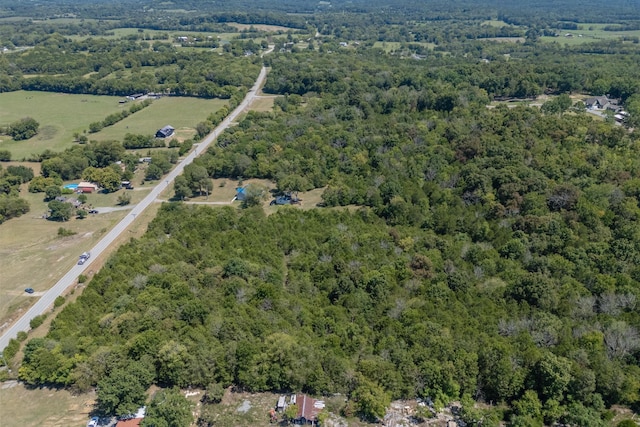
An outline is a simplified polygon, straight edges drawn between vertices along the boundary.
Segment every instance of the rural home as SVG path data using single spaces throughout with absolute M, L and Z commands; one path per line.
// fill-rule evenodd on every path
M 83 181 L 78 184 L 78 186 L 76 190 L 78 193 L 91 193 L 98 190 L 98 186 L 92 183 L 84 181 Z
M 136 100 L 144 96 L 144 94 L 142 93 L 135 93 L 137 94 L 133 94 L 126 97 L 129 100 Z
M 157 137 L 155 138 L 165 138 L 169 137 L 173 134 L 175 130 L 172 126 L 168 125 L 167 125 L 157 131 L 155 136 Z
M 76 209 L 77 208 L 83 204 L 77 199 L 75 198 L 68 198 L 63 196 L 59 196 L 54 199 L 57 201 L 65 203 L 69 203 L 73 205 Z
M 611 110 L 615 112 L 621 111 L 622 107 L 618 105 L 618 99 L 610 99 L 606 96 L 589 97 L 584 101 L 585 105 L 588 109 L 597 110 Z
M 317 400 L 307 396 L 306 394 L 298 394 L 295 401 L 298 408 L 298 412 L 295 419 L 296 423 L 306 424 L 309 423 L 314 424 L 317 422 L 319 414 L 325 406 L 324 401 Z
M 141 422 L 142 422 L 143 418 L 135 418 L 133 419 L 132 419 L 120 421 L 116 424 L 116 427 L 139 427 Z
M 146 407 L 142 407 L 138 409 L 137 413 L 130 418 L 125 420 L 119 420 L 115 427 L 138 427 L 144 418 L 146 414 Z

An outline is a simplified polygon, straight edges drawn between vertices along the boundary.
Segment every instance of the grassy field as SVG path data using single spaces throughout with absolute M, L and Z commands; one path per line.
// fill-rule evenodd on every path
M 376 41 L 372 47 L 384 49 L 383 50 L 387 53 L 400 49 L 402 44 L 401 42 L 392 42 Z M 411 44 L 416 44 L 424 46 L 428 48 L 428 49 L 432 49 L 436 47 L 436 44 L 427 42 L 411 42 Z
M 108 115 L 129 107 L 118 103 L 121 98 L 108 96 L 78 95 L 63 94 L 47 92 L 35 92 L 18 91 L 14 92 L 0 93 L 0 126 L 4 126 L 12 122 L 25 117 L 32 117 L 40 123 L 40 130 L 37 136 L 25 141 L 14 141 L 7 136 L 0 136 L 0 149 L 10 150 L 14 159 L 21 159 L 33 153 L 39 153 L 48 148 L 58 151 L 73 145 L 73 134 L 88 128 L 89 123 L 103 119 Z
M 112 126 L 105 128 L 97 133 L 88 135 L 90 140 L 122 140 L 127 133 L 142 134 L 154 134 L 160 128 L 168 124 L 174 127 L 178 137 L 192 135 L 196 125 L 213 112 L 228 104 L 227 100 L 214 99 L 210 100 L 182 97 L 164 97 L 153 102 L 150 106 L 133 114 Z
M 285 32 L 290 30 L 294 31 L 298 30 L 296 29 L 282 26 L 263 24 L 252 24 L 228 23 L 228 25 L 236 28 L 241 31 L 252 28 L 256 29 L 258 31 L 273 32 L 277 32 L 281 31 Z
M 27 389 L 24 385 L 13 382 L 8 382 L 0 385 L 0 416 L 2 416 L 1 427 L 12 427 L 35 426 L 47 427 L 60 426 L 78 427 L 86 425 L 95 400 L 95 393 L 90 393 L 75 395 L 65 390 L 58 390 L 45 388 Z
M 578 26 L 579 30 L 558 30 L 560 37 L 541 37 L 542 41 L 550 43 L 557 42 L 555 43 L 570 45 L 575 45 L 622 38 L 623 37 L 640 37 L 640 30 L 632 31 L 604 31 L 604 27 L 611 24 L 595 23 L 585 23 Z M 570 37 L 565 36 L 571 33 Z
M 25 215 L 10 220 L 0 226 L 0 269 L 2 276 L 0 283 L 0 332 L 6 323 L 20 314 L 43 292 L 49 289 L 77 260 L 78 254 L 90 249 L 114 224 L 127 214 L 126 210 L 89 216 L 83 220 L 73 219 L 65 223 L 49 221 L 42 218 L 47 209 L 47 203 L 43 201 L 44 193 L 29 193 L 25 185 L 20 195 L 30 203 L 31 211 Z M 96 207 L 115 207 L 118 197 L 122 192 L 127 191 L 131 196 L 132 205 L 144 198 L 148 192 L 146 188 L 138 186 L 143 174 L 139 171 L 133 181 L 136 190 L 123 190 L 109 194 L 88 194 L 87 204 Z M 68 237 L 59 237 L 57 233 L 60 227 L 73 231 L 75 235 Z M 19 163 L 33 168 L 35 173 L 39 173 L 39 164 Z M 29 295 L 24 292 L 25 287 L 33 287 L 36 293 Z
M 117 28 L 109 31 L 113 35 L 101 36 L 99 38 L 113 39 L 117 39 L 134 35 L 141 35 L 144 39 L 156 41 L 156 40 L 165 41 L 173 41 L 176 37 L 183 36 L 194 36 L 200 39 L 210 36 L 215 38 L 219 37 L 222 39 L 229 39 L 237 37 L 241 33 L 223 33 L 209 32 L 187 31 L 160 30 L 144 29 L 141 31 L 137 28 Z M 71 36 L 72 39 L 84 39 L 96 36 Z
M 512 26 L 514 27 L 518 27 L 515 25 L 511 25 L 502 20 L 492 19 L 493 20 L 489 20 L 483 21 L 481 25 L 485 26 L 489 26 L 499 28 Z
M 272 111 L 274 104 L 274 102 L 277 96 L 261 96 L 253 101 L 250 109 L 253 111 L 264 112 Z

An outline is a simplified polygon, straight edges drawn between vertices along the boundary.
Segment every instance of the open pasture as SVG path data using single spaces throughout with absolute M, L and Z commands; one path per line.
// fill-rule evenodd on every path
M 208 115 L 228 104 L 227 100 L 213 99 L 207 100 L 203 99 L 183 97 L 164 97 L 154 101 L 150 106 L 129 116 L 123 120 L 94 134 L 89 135 L 89 140 L 122 140 L 127 133 L 140 134 L 154 134 L 159 129 L 166 125 L 170 125 L 174 127 L 179 138 L 184 136 L 189 137 L 193 135 L 193 131 L 198 123 L 206 119 Z
M 227 24 L 236 28 L 241 31 L 246 30 L 253 28 L 258 31 L 271 32 L 285 32 L 290 30 L 293 31 L 297 31 L 298 29 L 287 27 L 275 25 L 261 24 L 251 24 L 231 23 Z
M 74 138 L 73 134 L 88 128 L 89 123 L 102 120 L 108 115 L 130 106 L 126 104 L 122 105 L 118 103 L 120 97 L 64 94 L 47 92 L 37 92 L 17 91 L 13 92 L 0 93 L 0 126 L 5 126 L 24 117 L 32 117 L 40 123 L 40 129 L 38 134 L 28 140 L 20 141 L 13 141 L 9 136 L 0 136 L 0 149 L 6 149 L 12 153 L 13 159 L 18 160 L 28 156 L 33 153 L 39 153 L 47 149 L 59 151 L 72 146 Z
M 541 37 L 542 41 L 551 43 L 555 42 L 560 44 L 575 45 L 586 43 L 590 43 L 609 40 L 616 40 L 622 38 L 640 37 L 640 30 L 628 31 L 605 31 L 604 27 L 614 24 L 594 23 L 579 24 L 577 30 L 558 30 L 559 37 Z

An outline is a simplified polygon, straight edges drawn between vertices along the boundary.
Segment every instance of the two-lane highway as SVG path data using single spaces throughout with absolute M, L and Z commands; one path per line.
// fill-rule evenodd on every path
M 136 216 L 140 214 L 157 199 L 160 194 L 181 174 L 186 166 L 193 162 L 197 155 L 202 154 L 212 142 L 216 140 L 217 136 L 231 125 L 234 120 L 250 105 L 265 80 L 268 70 L 263 66 L 254 85 L 237 108 L 226 117 L 223 122 L 198 144 L 195 149 L 170 172 L 167 176 L 163 177 L 153 190 L 139 203 L 135 206 L 127 216 L 123 219 L 91 249 L 91 257 L 82 265 L 75 265 L 50 289 L 17 321 L 0 337 L 0 351 L 4 350 L 11 339 L 16 337 L 19 331 L 27 331 L 30 327 L 30 321 L 35 317 L 45 312 L 48 307 L 52 306 L 55 299 L 74 283 L 78 276 L 84 272 L 127 228 L 134 221 Z M 264 53 L 272 52 L 272 48 Z

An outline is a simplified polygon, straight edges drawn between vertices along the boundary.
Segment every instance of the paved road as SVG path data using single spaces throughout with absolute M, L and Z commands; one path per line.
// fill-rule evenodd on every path
M 0 351 L 4 350 L 10 339 L 16 337 L 19 331 L 28 331 L 30 322 L 33 318 L 45 312 L 53 303 L 55 299 L 74 283 L 78 276 L 88 269 L 94 260 L 118 238 L 134 220 L 136 216 L 142 213 L 183 171 L 185 166 L 189 165 L 199 154 L 203 153 L 210 144 L 246 109 L 256 96 L 266 77 L 267 69 L 263 66 L 254 85 L 247 94 L 241 104 L 227 116 L 222 123 L 197 145 L 195 149 L 166 176 L 159 183 L 145 198 L 134 207 L 128 215 L 124 218 L 103 238 L 90 250 L 92 256 L 82 265 L 75 265 L 50 289 L 17 321 L 0 337 Z M 264 53 L 272 52 L 272 48 Z

